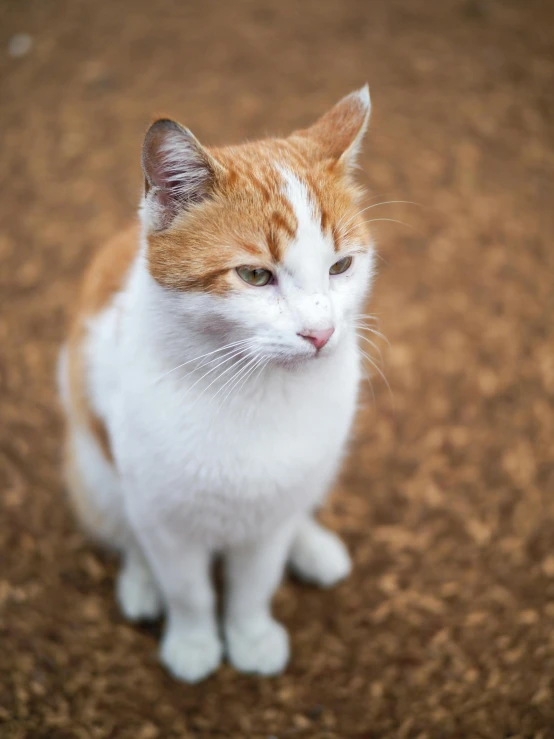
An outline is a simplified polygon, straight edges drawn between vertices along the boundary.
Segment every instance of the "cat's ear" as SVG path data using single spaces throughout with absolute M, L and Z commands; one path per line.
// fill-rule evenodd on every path
M 155 230 L 160 230 L 168 227 L 177 214 L 191 205 L 200 202 L 209 196 L 213 189 L 220 166 L 204 148 L 189 130 L 169 119 L 161 119 L 152 124 L 145 137 L 142 152 L 142 164 L 145 180 L 145 206 L 150 226 Z
M 316 141 L 324 157 L 333 159 L 343 162 L 348 168 L 355 164 L 368 123 L 371 110 L 371 104 L 368 84 L 363 87 L 347 95 L 310 127 L 295 133 Z

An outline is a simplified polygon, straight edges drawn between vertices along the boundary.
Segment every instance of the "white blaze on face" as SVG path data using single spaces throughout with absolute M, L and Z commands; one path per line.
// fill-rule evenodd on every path
M 289 170 L 281 169 L 281 174 L 285 182 L 284 193 L 291 205 L 297 219 L 298 226 L 295 238 L 286 250 L 282 266 L 278 270 L 278 278 L 280 289 L 291 310 L 296 316 L 299 323 L 298 330 L 323 329 L 333 326 L 332 306 L 329 297 L 329 269 L 333 262 L 335 256 L 332 238 L 323 234 L 321 228 L 321 219 L 318 205 L 314 203 L 305 185 Z

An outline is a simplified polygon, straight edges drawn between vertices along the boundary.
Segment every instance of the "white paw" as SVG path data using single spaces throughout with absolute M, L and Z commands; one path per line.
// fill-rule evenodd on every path
M 126 563 L 119 573 L 116 586 L 116 597 L 123 615 L 130 621 L 153 620 L 159 617 L 162 612 L 162 600 L 157 586 L 151 574 L 145 567 L 138 563 Z
M 197 683 L 205 678 L 217 669 L 221 662 L 222 656 L 222 646 L 215 627 L 211 628 L 196 628 L 189 630 L 184 627 L 169 627 L 163 638 L 160 650 L 160 659 L 173 676 L 188 683 Z
M 351 561 L 345 546 L 338 536 L 324 528 L 314 521 L 310 520 L 301 527 L 293 543 L 290 554 L 289 563 L 291 569 L 299 578 L 323 587 L 331 587 L 347 577 L 351 571 Z
M 264 616 L 252 620 L 236 622 L 228 622 L 225 629 L 227 652 L 231 664 L 239 671 L 249 673 L 257 673 L 263 675 L 272 675 L 280 673 L 285 667 L 289 658 L 289 644 L 288 635 L 284 627 L 269 616 Z

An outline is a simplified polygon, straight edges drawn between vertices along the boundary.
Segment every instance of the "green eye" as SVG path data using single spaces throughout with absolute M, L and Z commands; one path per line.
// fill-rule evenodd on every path
M 332 275 L 336 275 L 344 273 L 348 269 L 352 263 L 352 257 L 348 256 L 343 258 L 338 261 L 330 268 L 329 273 Z
M 254 268 L 246 266 L 241 266 L 236 270 L 241 279 L 250 285 L 259 287 L 264 286 L 271 282 L 273 278 L 272 272 L 268 270 L 260 268 Z

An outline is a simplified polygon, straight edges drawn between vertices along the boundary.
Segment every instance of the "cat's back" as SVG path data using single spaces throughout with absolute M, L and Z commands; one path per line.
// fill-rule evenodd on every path
M 139 225 L 135 224 L 118 233 L 97 250 L 85 272 L 76 296 L 70 304 L 69 327 L 68 338 L 60 356 L 59 382 L 62 399 L 73 420 L 83 427 L 94 437 L 108 459 L 111 459 L 110 443 L 104 420 L 92 401 L 89 383 L 90 358 L 87 351 L 91 334 L 100 317 L 110 309 L 116 296 L 123 287 L 139 248 Z
M 116 234 L 100 248 L 91 261 L 83 277 L 72 323 L 74 328 L 76 324 L 82 324 L 83 320 L 92 317 L 108 306 L 116 293 L 120 290 L 130 269 L 139 247 L 139 224 L 134 224 Z

